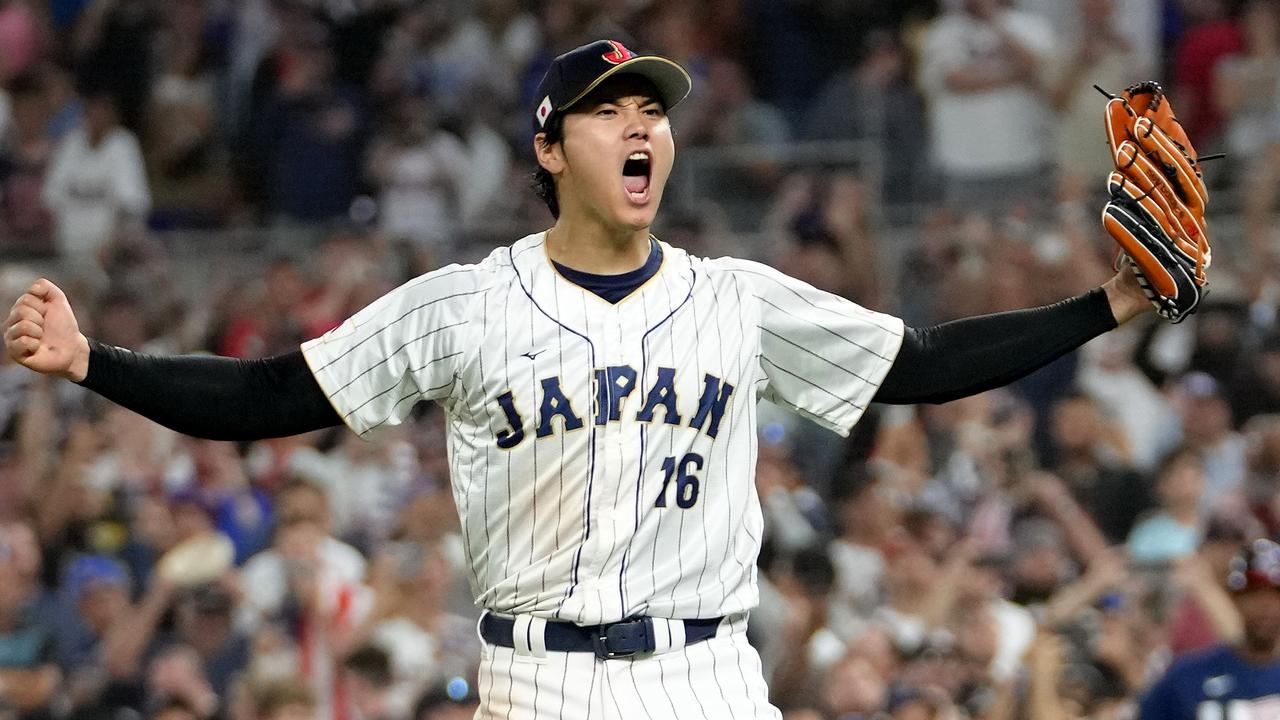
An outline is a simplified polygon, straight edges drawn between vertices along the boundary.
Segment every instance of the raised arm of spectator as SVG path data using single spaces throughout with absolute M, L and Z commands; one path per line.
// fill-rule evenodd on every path
M 1058 686 L 1063 666 L 1063 658 L 1064 650 L 1061 639 L 1051 633 L 1042 631 L 1031 644 L 1026 658 L 1028 675 L 1026 717 L 1030 720 L 1068 720 L 1069 716 L 1066 711 L 1064 703 L 1058 692 Z
M 1064 533 L 1068 546 L 1076 559 L 1087 565 L 1097 559 L 1109 556 L 1110 548 L 1105 536 L 1094 521 L 1069 492 L 1061 479 L 1049 473 L 1039 473 L 1030 479 L 1032 496 L 1041 512 L 1051 519 Z
M 43 488 L 37 508 L 37 529 L 42 542 L 47 546 L 58 545 L 63 532 L 76 515 L 81 479 L 98 450 L 97 434 L 92 425 L 86 422 L 81 422 L 72 426 L 63 451 L 51 474 L 51 481 Z
M 0 669 L 0 698 L 8 699 L 21 713 L 36 711 L 45 706 L 52 700 L 54 692 L 61 680 L 61 674 L 54 663 L 50 663 L 33 669 Z
M 815 633 L 823 627 L 826 617 L 824 609 L 813 599 L 801 592 L 786 593 L 787 615 L 783 629 L 782 651 L 769 680 L 774 702 L 784 703 L 789 700 L 804 700 L 801 696 L 812 691 L 811 677 L 813 670 L 811 666 L 812 640 Z
M 38 492 L 41 497 L 48 490 L 41 485 L 54 471 L 56 455 L 54 441 L 56 433 L 51 431 L 58 426 L 54 408 L 53 392 L 48 381 L 42 378 L 29 386 L 25 395 L 23 408 L 17 422 L 16 443 L 23 487 L 21 496 L 29 502 L 35 500 Z
M 123 621 L 112 626 L 103 638 L 102 653 L 106 670 L 112 678 L 129 678 L 135 676 L 140 669 L 140 661 L 155 636 L 156 629 L 171 605 L 174 594 L 174 587 L 162 577 L 156 576 L 141 601 L 127 613 Z
M 1081 578 L 1057 591 L 1046 604 L 1040 623 L 1049 629 L 1076 617 L 1079 612 L 1092 605 L 1107 592 L 1121 586 L 1128 577 L 1125 559 L 1115 551 L 1110 551 L 1092 560 L 1086 572 Z
M 1002 62 L 993 62 L 990 57 L 972 57 L 969 26 L 949 21 L 944 15 L 926 35 L 922 53 L 921 72 L 922 85 L 929 94 L 943 90 L 958 94 L 985 92 L 1023 82 L 1035 88 L 1040 87 L 1040 71 L 1053 39 L 1051 28 L 1040 24 L 1020 28 L 1020 32 L 1011 31 L 1000 17 L 989 18 L 989 26 L 996 34 L 1004 57 Z
M 1243 620 L 1237 607 L 1214 573 L 1210 564 L 1200 554 L 1193 554 L 1179 560 L 1175 567 L 1171 578 L 1181 590 L 1189 595 L 1194 599 L 1209 621 L 1211 628 L 1220 640 L 1229 643 L 1238 642 L 1243 636 L 1244 631 Z
M 976 544 L 967 540 L 962 540 L 954 545 L 939 576 L 937 585 L 930 594 L 921 617 L 928 632 L 943 628 L 951 617 L 964 579 L 973 570 L 973 563 L 977 550 Z

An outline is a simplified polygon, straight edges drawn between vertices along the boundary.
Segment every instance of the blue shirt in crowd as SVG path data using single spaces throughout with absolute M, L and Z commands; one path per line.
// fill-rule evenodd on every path
M 1246 663 L 1231 647 L 1216 647 L 1178 660 L 1141 700 L 1139 716 L 1141 720 L 1188 720 L 1280 717 L 1280 659 L 1261 665 Z

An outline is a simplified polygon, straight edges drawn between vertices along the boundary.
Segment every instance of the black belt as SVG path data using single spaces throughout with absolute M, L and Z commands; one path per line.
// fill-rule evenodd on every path
M 547 621 L 543 633 L 546 650 L 558 652 L 592 652 L 600 659 L 618 659 L 656 650 L 652 618 L 642 617 L 603 625 L 583 626 L 565 622 Z M 513 637 L 515 621 L 486 613 L 480 621 L 480 634 L 485 641 L 497 646 L 515 648 Z M 683 620 L 686 646 L 714 637 L 723 617 L 706 619 Z

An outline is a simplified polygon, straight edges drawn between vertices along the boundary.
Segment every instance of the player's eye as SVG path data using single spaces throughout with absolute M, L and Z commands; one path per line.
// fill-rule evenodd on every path
M 596 115 L 600 117 L 611 117 L 617 115 L 617 110 L 611 107 L 603 107 L 597 110 Z
M 665 114 L 661 106 L 657 105 L 653 105 L 645 108 L 643 111 L 647 117 L 656 118 L 662 118 Z

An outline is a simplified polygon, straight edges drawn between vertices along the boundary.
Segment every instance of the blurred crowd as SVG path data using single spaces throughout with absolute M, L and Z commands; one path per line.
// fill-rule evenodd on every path
M 1161 686 L 1207 649 L 1227 648 L 1259 666 L 1257 718 L 1280 698 L 1280 589 L 1232 586 L 1233 556 L 1256 537 L 1280 537 L 1280 247 L 1273 215 L 1280 162 L 1280 3 L 1273 0 L 637 0 L 0 0 L 0 297 L 16 297 L 39 272 L 66 288 L 87 335 L 138 351 L 260 357 L 292 350 L 410 277 L 545 227 L 550 219 L 529 188 L 532 91 L 553 55 L 602 36 L 677 58 L 695 75 L 694 95 L 672 115 L 680 153 L 729 158 L 694 185 L 677 170 L 657 234 L 696 253 L 745 255 L 916 325 L 1055 301 L 1106 281 L 1114 254 L 1096 219 L 1107 161 L 1095 83 L 1109 90 L 1160 77 L 1198 148 L 1230 156 L 1205 168 L 1214 196 L 1212 292 L 1197 316 L 1176 327 L 1145 319 L 1103 337 L 1009 388 L 937 407 L 873 407 L 847 441 L 780 411 L 762 410 L 757 488 L 767 525 L 751 631 L 776 703 L 789 720 L 872 718 L 1107 718 L 1196 716 Z M 472 716 L 479 648 L 448 481 L 441 410 L 422 405 L 410 421 L 367 442 L 342 429 L 253 444 L 210 443 L 176 435 L 83 391 L 0 364 L 0 720 L 141 718 L 171 720 L 423 720 Z M 881 161 L 796 161 L 785 149 L 849 141 Z M 248 229 L 268 239 L 247 256 L 188 246 Z

